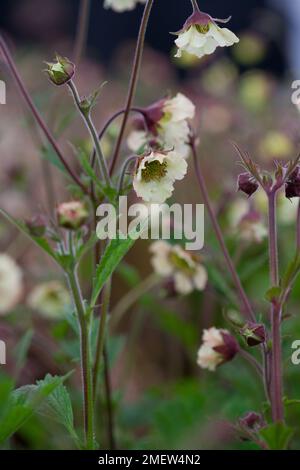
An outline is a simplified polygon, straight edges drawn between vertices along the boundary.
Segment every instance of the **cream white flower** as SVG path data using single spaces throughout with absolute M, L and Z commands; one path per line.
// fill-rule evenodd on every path
M 262 221 L 260 214 L 253 210 L 250 210 L 240 221 L 237 228 L 238 230 L 239 237 L 243 240 L 247 242 L 260 243 L 265 239 L 268 234 L 267 228 Z
M 178 38 L 174 41 L 178 49 L 175 57 L 181 57 L 183 51 L 201 58 L 206 55 L 213 54 L 217 47 L 224 47 L 231 46 L 239 41 L 238 37 L 231 31 L 227 28 L 222 28 L 217 25 L 216 21 L 227 22 L 222 20 L 214 20 L 210 15 L 203 13 L 198 10 L 194 12 L 186 22 L 181 31 L 178 32 Z
M 142 198 L 145 202 L 163 203 L 171 196 L 174 189 L 174 181 L 183 179 L 187 171 L 187 162 L 179 155 L 173 151 L 168 152 L 156 151 L 151 151 L 150 154 L 140 158 L 138 164 L 133 181 L 133 186 L 138 196 Z
M 183 93 L 179 93 L 174 97 L 169 99 L 161 100 L 144 109 L 144 119 L 149 130 L 149 136 L 145 130 L 136 130 L 131 133 L 128 138 L 128 146 L 133 152 L 137 152 L 144 145 L 150 140 L 154 139 L 163 146 L 172 148 L 178 153 L 185 158 L 189 155 L 190 149 L 188 143 L 190 131 L 188 121 L 194 118 L 195 114 L 195 105 Z M 139 125 L 144 124 L 138 121 Z
M 203 343 L 198 351 L 197 359 L 197 363 L 201 368 L 210 370 L 211 371 L 215 371 L 218 365 L 231 360 L 235 356 L 239 349 L 238 345 L 235 339 L 227 330 L 212 327 L 204 331 L 202 339 Z
M 19 301 L 23 291 L 22 272 L 20 268 L 12 258 L 8 255 L 2 252 L 0 255 L 0 315 L 4 314 L 10 311 Z
M 155 272 L 163 277 L 173 277 L 175 291 L 183 295 L 191 293 L 194 289 L 198 290 L 202 290 L 205 288 L 207 281 L 207 273 L 205 268 L 194 255 L 193 256 L 178 245 L 173 246 L 164 241 L 159 241 L 152 243 L 150 250 L 152 257 L 151 262 Z
M 110 8 L 117 12 L 121 12 L 134 9 L 138 3 L 146 3 L 146 0 L 105 0 L 104 5 L 105 8 Z
M 68 291 L 62 283 L 58 281 L 50 281 L 39 284 L 35 287 L 28 296 L 27 303 L 32 309 L 38 311 L 41 315 L 46 317 L 52 319 L 60 318 L 61 316 L 67 309 L 71 304 L 71 299 Z

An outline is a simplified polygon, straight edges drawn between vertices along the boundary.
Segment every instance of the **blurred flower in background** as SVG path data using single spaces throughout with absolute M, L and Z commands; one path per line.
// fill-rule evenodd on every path
M 8 255 L 4 253 L 0 253 L 0 315 L 8 313 L 20 300 L 23 290 L 23 282 L 22 280 L 23 276 L 22 271 L 15 261 Z
M 71 305 L 71 300 L 69 292 L 66 288 L 61 282 L 57 281 L 50 281 L 35 286 L 28 296 L 27 301 L 28 306 L 39 313 L 43 316 L 50 319 L 61 319 L 63 315 L 67 312 Z

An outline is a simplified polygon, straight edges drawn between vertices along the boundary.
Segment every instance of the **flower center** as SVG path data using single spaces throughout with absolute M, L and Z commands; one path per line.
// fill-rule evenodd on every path
M 181 271 L 183 271 L 188 275 L 193 275 L 195 270 L 194 269 L 187 261 L 176 254 L 177 253 L 172 252 L 170 255 L 170 259 L 171 263 L 175 266 L 175 268 Z
M 206 23 L 208 24 L 197 24 L 195 25 L 196 29 L 199 33 L 204 34 L 208 33 L 210 28 L 210 23 Z
M 160 162 L 156 160 L 151 162 L 146 162 L 145 167 L 142 171 L 142 180 L 147 183 L 151 181 L 160 181 L 167 173 L 167 164 L 166 162 L 160 163 Z

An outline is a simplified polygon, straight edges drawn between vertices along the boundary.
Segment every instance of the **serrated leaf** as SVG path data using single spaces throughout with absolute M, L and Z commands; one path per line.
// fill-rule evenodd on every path
M 294 432 L 292 428 L 289 427 L 282 423 L 278 422 L 278 423 L 271 424 L 264 428 L 260 430 L 259 434 L 264 440 L 267 444 L 270 450 L 286 450 L 292 437 Z
M 78 443 L 79 441 L 77 434 L 74 427 L 74 419 L 72 405 L 69 393 L 63 383 L 60 384 L 45 400 L 42 404 L 38 411 L 42 416 L 52 419 L 63 425 L 69 433 L 72 438 Z M 46 378 L 45 381 L 50 380 Z
M 43 402 L 68 376 L 60 377 L 47 375 L 44 380 L 39 381 L 36 385 L 27 385 L 15 390 L 11 393 L 4 413 L 0 422 L 0 442 L 7 440 L 12 435 L 37 411 Z

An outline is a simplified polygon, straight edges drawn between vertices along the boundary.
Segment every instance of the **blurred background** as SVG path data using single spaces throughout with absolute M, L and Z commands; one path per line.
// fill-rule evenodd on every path
M 263 168 L 272 169 L 274 159 L 287 160 L 295 157 L 299 150 L 299 108 L 291 102 L 291 82 L 300 77 L 300 57 L 298 51 L 300 28 L 300 2 L 296 0 L 246 0 L 242 1 L 199 0 L 200 7 L 214 17 L 225 18 L 232 14 L 230 27 L 240 38 L 240 43 L 226 51 L 219 49 L 217 53 L 201 61 L 185 56 L 179 62 L 174 59 L 174 38 L 169 32 L 178 30 L 191 12 L 189 0 L 156 1 L 149 27 L 142 72 L 136 100 L 141 105 L 147 105 L 168 93 L 182 92 L 195 102 L 198 110 L 194 125 L 199 132 L 205 174 L 230 250 L 247 291 L 262 319 L 266 314 L 267 306 L 263 299 L 269 284 L 266 238 L 257 234 L 256 228 L 243 223 L 250 210 L 258 211 L 261 225 L 266 227 L 266 201 L 259 191 L 251 203 L 236 192 L 237 158 L 230 141 L 237 141 Z M 253 449 L 255 445 L 239 440 L 229 424 L 250 410 L 261 410 L 263 391 L 256 377 L 240 357 L 214 374 L 200 371 L 196 365 L 196 353 L 200 344 L 203 328 L 213 325 L 224 326 L 223 310 L 234 306 L 232 285 L 219 254 L 218 245 L 206 222 L 206 244 L 202 254 L 209 271 L 209 284 L 205 292 L 174 299 L 163 283 L 143 295 L 125 313 L 108 344 L 115 429 L 119 448 L 180 448 Z M 0 314 L 0 338 L 7 342 L 9 351 L 18 351 L 18 344 L 28 330 L 33 332 L 27 358 L 18 373 L 18 385 L 34 382 L 48 373 L 66 373 L 78 358 L 78 350 L 68 322 L 64 316 L 70 305 L 61 274 L 52 263 L 1 218 L 0 223 L 0 251 L 13 257 L 24 273 L 22 294 L 13 308 Z M 73 58 L 79 2 L 74 0 L 1 0 L 0 29 L 7 39 L 21 74 L 35 101 L 76 169 L 71 143 L 90 151 L 91 145 L 65 89 L 54 89 L 43 73 L 43 62 L 51 60 L 56 52 Z M 5 65 L 0 62 L 0 78 L 7 83 L 7 105 L 0 105 L 0 207 L 22 220 L 44 212 L 52 218 L 55 205 L 69 197 L 61 170 L 50 151 L 45 145 L 20 97 Z M 121 15 L 103 8 L 103 0 L 93 0 L 86 53 L 78 66 L 75 80 L 82 94 L 87 94 L 107 80 L 93 116 L 99 129 L 111 114 L 123 107 L 142 7 Z M 147 242 L 138 242 L 116 275 L 112 296 L 112 308 L 120 308 L 119 301 L 152 274 Z M 13 448 L 63 448 L 71 444 L 54 423 L 36 417 L 31 419 L 13 439 Z M 300 338 L 300 321 L 298 317 L 300 289 L 299 283 L 293 293 L 289 313 L 292 319 L 284 326 L 286 395 L 292 398 L 300 397 L 299 368 L 289 362 L 291 341 Z M 282 268 L 286 266 L 294 253 L 297 204 L 286 199 L 281 195 L 279 199 L 280 244 Z M 175 199 L 181 202 L 200 202 L 191 164 L 188 178 L 176 186 Z M 104 152 L 109 158 L 119 126 L 117 121 L 110 129 L 104 141 Z M 41 283 L 47 287 L 42 301 L 33 305 L 29 297 Z M 90 275 L 90 260 L 86 260 L 81 273 L 88 292 Z M 9 355 L 5 373 L 15 374 L 15 355 Z M 99 425 L 106 423 L 105 399 L 99 405 Z M 73 399 L 80 401 L 78 373 L 72 380 L 75 387 Z M 292 410 L 290 421 L 299 422 L 300 417 L 298 408 Z M 300 449 L 300 435 L 296 434 L 292 445 Z M 129 153 L 124 145 L 123 157 Z M 108 439 L 103 430 L 104 443 Z

